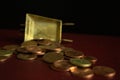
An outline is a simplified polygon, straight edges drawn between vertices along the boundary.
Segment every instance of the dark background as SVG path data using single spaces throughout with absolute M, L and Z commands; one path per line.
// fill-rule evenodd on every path
M 108 6 L 107 4 L 107 7 L 102 7 L 101 9 L 101 5 L 95 4 L 97 5 L 92 5 L 92 4 L 88 2 L 89 3 L 84 3 L 84 4 L 80 2 L 76 2 L 75 0 L 62 0 L 64 1 L 56 0 L 52 1 L 48 0 L 25 0 L 9 1 L 5 0 L 0 3 L 1 4 L 0 9 L 0 28 L 19 29 L 21 28 L 20 24 L 25 23 L 25 17 L 26 13 L 30 13 L 37 14 L 43 16 L 60 19 L 64 22 L 62 23 L 69 22 L 74 22 L 75 24 L 75 26 L 63 26 L 63 32 L 72 32 L 81 33 L 94 34 L 111 35 L 120 36 L 120 29 L 119 31 L 120 23 L 120 16 L 116 14 L 117 12 L 112 10 L 118 9 Z M 114 11 L 114 15 L 112 14 Z

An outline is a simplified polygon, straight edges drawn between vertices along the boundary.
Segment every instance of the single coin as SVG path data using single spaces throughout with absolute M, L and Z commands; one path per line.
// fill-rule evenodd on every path
M 31 52 L 37 55 L 44 55 L 46 51 L 46 50 L 41 48 L 37 46 L 37 47 L 34 48 Z
M 94 76 L 94 73 L 92 69 L 88 68 L 80 68 L 76 67 L 72 67 L 71 66 L 70 71 L 72 74 L 73 75 L 83 78 L 90 79 Z
M 39 47 L 46 49 L 48 51 L 53 51 L 57 53 L 61 52 L 63 50 L 64 46 L 56 43 L 54 43 L 50 45 L 39 45 Z
M 15 50 L 17 53 L 29 53 L 28 49 L 27 51 L 25 47 L 20 47 Z
M 64 53 L 65 55 L 65 56 L 73 58 L 82 58 L 84 56 L 83 52 L 78 51 L 74 50 L 68 50 L 63 52 L 66 52 Z
M 84 56 L 83 58 L 90 61 L 94 64 L 96 63 L 97 59 L 96 57 L 90 56 Z
M 14 50 L 18 48 L 20 46 L 18 45 L 7 45 L 3 46 L 3 49 L 8 50 Z
M 75 49 L 68 47 L 64 47 L 64 49 L 62 50 L 67 51 L 74 51 Z
M 55 61 L 51 67 L 53 67 L 51 68 L 57 71 L 69 71 L 70 69 L 73 65 L 70 63 L 69 64 L 69 60 L 59 60 Z
M 52 63 L 58 60 L 64 59 L 64 56 L 58 53 L 52 52 L 48 52 L 50 53 L 45 53 L 47 54 L 43 55 L 43 59 L 45 62 Z
M 71 57 L 70 62 L 71 64 L 81 67 L 89 67 L 93 64 L 88 60 L 84 59 L 72 58 Z
M 26 50 L 30 52 L 37 48 L 37 46 L 35 45 L 29 45 L 24 47 Z
M 29 45 L 37 46 L 37 42 L 30 40 L 28 41 L 26 41 L 21 43 L 21 47 L 22 47 L 31 46 Z
M 23 60 L 33 60 L 37 58 L 37 55 L 31 54 L 19 54 L 21 53 L 17 54 L 17 58 Z
M 95 74 L 107 77 L 109 78 L 114 76 L 116 73 L 116 72 L 113 68 L 105 66 L 96 66 L 92 68 L 94 69 L 93 70 Z
M 0 56 L 8 56 L 8 57 L 12 55 L 14 51 L 10 50 L 0 50 Z
M 33 41 L 36 41 L 38 45 L 51 45 L 53 41 L 52 41 L 48 39 L 33 39 Z
M 0 56 L 0 62 L 4 62 L 5 61 L 10 57 L 6 56 Z

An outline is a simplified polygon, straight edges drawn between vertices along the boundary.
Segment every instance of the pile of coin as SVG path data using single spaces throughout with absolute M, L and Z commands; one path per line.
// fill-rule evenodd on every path
M 115 71 L 114 69 L 106 66 L 95 66 L 96 61 L 97 63 L 97 58 L 92 56 L 87 56 L 81 51 L 79 51 L 69 47 L 66 47 L 59 43 L 46 39 L 34 39 L 32 40 L 31 40 L 23 42 L 19 45 L 7 45 L 3 46 L 0 50 L 0 62 L 2 62 L 6 60 L 13 54 L 15 54 L 17 59 L 24 60 L 34 60 L 40 57 L 45 62 L 49 64 L 51 69 L 57 71 L 68 71 L 73 75 L 83 78 L 91 78 L 95 75 L 98 75 L 106 77 L 110 77 L 114 76 L 116 72 Z

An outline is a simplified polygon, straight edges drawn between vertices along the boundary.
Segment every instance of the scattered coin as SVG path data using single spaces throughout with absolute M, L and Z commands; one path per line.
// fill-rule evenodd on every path
M 18 45 L 7 45 L 3 46 L 3 49 L 8 50 L 14 50 L 18 48 L 20 46 Z
M 19 53 L 18 55 L 17 53 L 17 58 L 23 60 L 33 60 L 37 58 L 37 55 L 31 54 L 23 54 Z
M 90 61 L 94 64 L 96 63 L 97 59 L 96 57 L 90 56 L 84 56 L 83 58 Z
M 51 68 L 57 71 L 69 71 L 72 66 L 73 68 L 73 65 L 69 63 L 69 60 L 58 60 L 54 62 L 52 66 L 51 64 Z
M 96 63 L 97 60 L 98 59 L 92 56 L 85 56 L 83 53 L 83 52 L 78 51 L 72 48 L 66 47 L 59 43 L 46 39 L 33 39 L 33 40 L 22 42 L 20 46 L 18 45 L 7 45 L 3 46 L 0 50 L 0 62 L 3 62 L 7 60 L 12 54 L 16 52 L 17 58 L 23 60 L 33 60 L 37 58 L 39 54 L 40 55 L 44 55 L 42 57 L 43 61 L 47 62 L 48 63 L 53 63 L 49 65 L 53 70 L 60 71 L 69 71 L 74 75 L 78 76 L 79 77 L 86 78 L 88 79 L 93 77 L 94 75 L 94 74 L 103 76 L 108 77 L 113 77 L 116 73 L 114 69 L 106 66 L 96 66 L 92 68 L 91 67 L 92 64 Z
M 66 52 L 65 50 L 65 54 L 64 52 L 65 56 L 73 58 L 82 58 L 84 56 L 83 52 L 78 51 L 74 50 L 67 50 Z
M 46 53 L 43 57 L 43 59 L 45 62 L 52 63 L 58 60 L 64 59 L 64 56 L 58 53 L 52 52 L 48 52 L 50 53 Z
M 89 68 L 81 68 L 75 67 L 71 67 L 70 70 L 70 72 L 74 75 L 82 78 L 91 79 L 94 75 L 93 70 Z
M 8 56 L 8 57 L 12 55 L 13 53 L 13 51 L 11 50 L 0 50 L 0 56 Z
M 71 57 L 70 62 L 71 64 L 81 67 L 89 67 L 93 64 L 88 60 L 84 59 L 72 58 Z
M 114 76 L 116 73 L 116 72 L 113 68 L 105 66 L 97 66 L 93 67 L 93 70 L 96 75 L 99 75 L 104 76 L 109 78 Z
M 0 56 L 0 62 L 4 62 L 5 61 L 10 57 L 6 56 Z

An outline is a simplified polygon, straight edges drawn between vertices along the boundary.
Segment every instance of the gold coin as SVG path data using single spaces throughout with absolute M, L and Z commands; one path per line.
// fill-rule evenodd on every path
M 31 54 L 23 54 L 19 53 L 18 55 L 17 53 L 17 58 L 23 60 L 33 60 L 37 58 L 37 55 Z
M 63 50 L 64 54 L 66 52 L 72 51 L 75 51 L 75 49 L 68 47 L 64 47 Z
M 46 50 L 41 48 L 37 46 L 38 47 L 36 47 L 32 50 L 30 51 L 33 53 L 37 55 L 44 55 L 46 51 Z
M 53 41 L 52 41 L 48 39 L 33 39 L 33 41 L 36 41 L 38 45 L 51 45 Z
M 55 61 L 51 67 L 53 67 L 51 68 L 57 71 L 69 71 L 70 69 L 73 65 L 69 63 L 69 60 L 59 60 Z
M 114 69 L 110 67 L 104 66 L 97 66 L 93 67 L 93 70 L 96 75 L 99 75 L 104 76 L 109 78 L 114 76 L 116 73 Z
M 3 46 L 3 49 L 8 50 L 14 50 L 18 48 L 20 46 L 18 45 L 7 45 Z
M 94 64 L 96 63 L 97 59 L 96 57 L 90 56 L 84 56 L 83 58 L 87 60 L 88 60 Z
M 18 53 L 29 53 L 28 49 L 27 51 L 25 47 L 20 47 L 15 50 L 17 54 Z
M 74 50 L 68 50 L 63 52 L 66 52 L 64 53 L 65 55 L 65 56 L 73 58 L 82 58 L 84 56 L 83 52 L 78 51 Z
M 37 46 L 33 45 L 30 45 L 23 47 L 28 51 L 30 52 L 37 48 Z
M 8 56 L 8 57 L 12 55 L 14 51 L 10 50 L 2 50 L 1 48 L 0 52 L 0 56 Z
M 93 64 L 91 62 L 85 59 L 72 58 L 70 60 L 71 65 L 72 64 L 80 67 L 84 67 L 85 69 L 85 67 L 89 67 Z
M 62 52 L 62 48 L 64 48 L 59 46 L 53 45 L 46 46 L 40 45 L 39 47 L 46 50 L 46 52 L 54 52 L 58 53 Z
M 45 62 L 52 63 L 58 60 L 64 59 L 64 56 L 58 53 L 52 52 L 48 52 L 50 53 L 45 53 L 47 54 L 43 55 L 43 59 Z
M 21 47 L 22 47 L 31 46 L 29 45 L 37 46 L 37 42 L 30 40 L 28 41 L 26 41 L 21 43 Z
M 72 67 L 71 66 L 70 71 L 72 74 L 73 75 L 83 78 L 89 79 L 93 77 L 94 75 L 93 70 L 89 68 L 80 68 L 76 67 Z
M 4 62 L 5 61 L 10 57 L 6 56 L 0 56 L 0 62 Z

